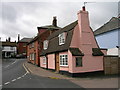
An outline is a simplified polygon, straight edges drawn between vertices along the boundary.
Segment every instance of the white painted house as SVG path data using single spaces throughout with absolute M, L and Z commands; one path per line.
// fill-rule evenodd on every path
M 2 56 L 3 58 L 7 58 L 14 57 L 16 55 L 17 51 L 17 46 L 16 42 L 5 41 L 7 42 L 2 42 Z
M 95 29 L 94 34 L 98 43 L 101 49 L 102 48 L 107 48 L 108 49 L 107 54 L 108 55 L 117 55 L 118 57 L 119 53 L 118 55 L 120 48 L 119 50 L 120 42 L 120 24 L 119 26 L 120 22 L 120 18 L 116 17 L 111 18 L 107 23 L 106 23 L 102 26 L 96 30 Z

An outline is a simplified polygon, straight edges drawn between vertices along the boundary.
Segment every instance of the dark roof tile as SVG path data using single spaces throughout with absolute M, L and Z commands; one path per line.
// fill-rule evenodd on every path
M 26 42 L 26 43 L 30 42 L 33 38 L 24 38 L 19 41 L 20 42 Z
M 46 54 L 57 52 L 65 51 L 68 50 L 70 45 L 73 33 L 73 28 L 77 25 L 77 21 L 73 22 L 75 23 L 72 23 L 69 25 L 55 32 L 49 36 L 47 40 L 49 40 L 48 49 L 46 50 L 42 50 L 42 53 L 40 55 L 42 56 Z M 61 33 L 64 33 L 62 32 L 67 32 L 66 41 L 65 39 L 65 44 L 61 45 L 59 45 L 59 39 L 58 35 Z
M 120 28 L 120 19 L 116 17 L 113 17 L 110 21 L 105 24 L 96 30 L 94 32 L 95 37 L 97 35 L 101 35 L 99 34 L 105 33 L 110 31 L 115 30 L 119 28 Z
M 100 48 L 92 48 L 93 53 L 91 54 L 94 56 L 103 56 L 104 55 Z
M 69 49 L 73 56 L 84 56 L 84 55 L 80 49 L 78 48 L 69 48 Z
M 9 46 L 16 47 L 17 45 L 17 43 L 15 42 L 2 42 L 2 46 Z

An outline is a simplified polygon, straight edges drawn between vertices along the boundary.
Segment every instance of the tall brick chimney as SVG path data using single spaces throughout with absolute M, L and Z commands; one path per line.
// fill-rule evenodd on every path
M 10 36 L 8 39 L 9 43 L 11 40 Z
M 18 42 L 20 39 L 20 34 L 18 34 Z
M 56 27 L 57 27 L 57 20 L 55 15 L 53 18 L 53 20 L 52 25 Z

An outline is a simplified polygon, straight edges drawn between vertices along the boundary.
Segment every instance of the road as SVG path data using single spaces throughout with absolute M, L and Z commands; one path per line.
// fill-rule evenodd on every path
M 2 73 L 2 85 L 0 85 L 1 88 L 2 86 L 3 90 L 6 88 L 81 88 L 81 87 L 67 80 L 59 79 L 54 79 L 43 77 L 37 76 L 27 72 L 24 67 L 23 64 L 24 63 L 26 59 L 6 59 L 8 60 L 3 60 Z

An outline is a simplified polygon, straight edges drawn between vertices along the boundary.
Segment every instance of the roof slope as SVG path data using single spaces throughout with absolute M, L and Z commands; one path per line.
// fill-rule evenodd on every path
M 36 36 L 30 40 L 27 44 L 29 44 L 37 40 L 40 36 L 38 35 Z
M 120 19 L 116 17 L 113 17 L 110 21 L 105 24 L 96 30 L 95 29 L 94 34 L 95 36 L 100 34 L 108 32 L 114 30 L 118 28 L 120 28 L 120 24 L 119 26 L 120 22 Z
M 42 53 L 40 54 L 41 56 L 51 53 L 57 52 L 64 51 L 68 50 L 70 45 L 73 33 L 73 31 L 74 27 L 78 24 L 77 21 L 74 22 L 59 30 L 50 35 L 47 39 L 48 41 L 49 39 L 48 48 L 47 50 L 42 50 Z M 59 40 L 58 36 L 60 33 L 64 33 L 62 32 L 67 32 L 66 40 L 64 45 L 59 45 Z
M 45 26 L 37 27 L 39 31 L 39 29 L 44 29 L 53 30 L 51 29 L 55 30 L 60 29 L 60 27 L 51 25 L 47 25 Z
M 17 46 L 16 42 L 2 42 L 2 46 L 9 46 L 16 47 Z
M 26 42 L 27 43 L 31 41 L 33 39 L 31 38 L 24 38 L 19 41 L 17 42 Z

